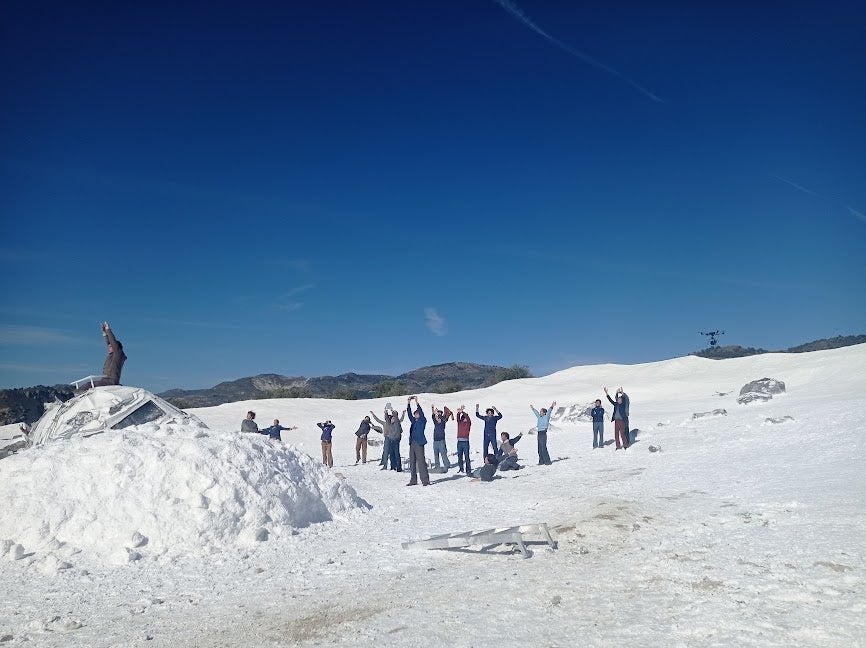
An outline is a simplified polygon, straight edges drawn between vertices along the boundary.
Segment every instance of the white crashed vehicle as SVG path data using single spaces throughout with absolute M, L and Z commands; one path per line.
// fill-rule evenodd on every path
M 103 386 L 91 388 L 63 403 L 57 402 L 47 405 L 45 413 L 33 426 L 29 434 L 29 441 L 32 446 L 59 439 L 67 439 L 77 435 L 88 436 L 148 423 L 164 424 L 174 423 L 207 427 L 200 419 L 179 409 L 158 396 L 142 388 L 123 386 Z

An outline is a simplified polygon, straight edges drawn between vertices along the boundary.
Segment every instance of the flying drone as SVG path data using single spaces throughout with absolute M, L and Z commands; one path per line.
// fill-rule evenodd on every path
M 701 335 L 710 337 L 709 344 L 710 348 L 714 348 L 718 345 L 718 341 L 715 336 L 725 335 L 725 331 L 721 330 L 717 330 L 715 331 L 705 332 L 701 331 L 700 333 Z

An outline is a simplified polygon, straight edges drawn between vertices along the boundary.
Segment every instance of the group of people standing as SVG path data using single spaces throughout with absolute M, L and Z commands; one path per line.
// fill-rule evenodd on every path
M 603 387 L 607 399 L 614 407 L 610 420 L 614 423 L 616 449 L 627 449 L 631 443 L 629 435 L 629 398 L 620 385 L 615 394 L 615 400 L 610 397 L 608 387 Z M 604 447 L 604 428 L 605 412 L 600 399 L 596 399 L 594 406 L 591 412 L 593 427 L 593 449 Z
M 511 438 L 507 432 L 497 433 L 497 424 L 504 416 L 495 406 L 488 407 L 483 416 L 477 403 L 475 416 L 484 422 L 482 454 L 485 466 L 474 471 L 471 466 L 469 437 L 472 421 L 463 404 L 454 412 L 446 406 L 441 409 L 432 404 L 430 412 L 433 423 L 433 470 L 446 472 L 451 469 L 446 440 L 446 426 L 449 420 L 457 421 L 457 460 L 459 472 L 488 481 L 496 470 L 516 470 L 521 468 L 517 458 L 516 444 L 521 440 L 523 433 Z M 417 396 L 409 396 L 405 410 L 398 412 L 387 403 L 381 419 L 371 410 L 370 415 L 363 418 L 356 433 L 356 463 L 367 463 L 368 437 L 372 430 L 383 435 L 383 449 L 380 461 L 381 470 L 403 471 L 400 448 L 403 432 L 403 421 L 409 420 L 409 467 L 411 474 L 408 485 L 429 485 L 430 479 L 425 451 L 427 418 Z M 621 387 L 616 390 L 615 399 L 609 395 L 608 388 L 604 387 L 605 396 L 613 406 L 611 420 L 614 424 L 616 449 L 629 448 L 629 399 Z M 531 409 L 537 420 L 536 428 L 538 465 L 548 465 L 552 463 L 547 446 L 547 436 L 551 416 L 556 405 L 555 400 L 549 407 L 538 410 L 530 404 Z M 241 432 L 268 434 L 271 439 L 280 440 L 280 431 L 297 430 L 297 426 L 283 427 L 276 418 L 268 428 L 259 429 L 255 421 L 255 412 L 249 411 L 241 426 Z M 604 447 L 604 428 L 605 412 L 600 399 L 596 399 L 591 412 L 593 427 L 593 448 Z M 322 461 L 329 467 L 333 467 L 332 436 L 335 426 L 330 419 L 316 424 L 321 430 Z

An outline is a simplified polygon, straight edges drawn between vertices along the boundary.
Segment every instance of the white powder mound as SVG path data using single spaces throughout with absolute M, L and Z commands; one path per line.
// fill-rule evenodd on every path
M 87 559 L 106 564 L 207 554 L 235 545 L 240 547 L 292 533 L 293 529 L 330 520 L 335 513 L 368 507 L 351 486 L 330 474 L 320 463 L 290 447 L 261 436 L 203 430 L 193 426 L 148 424 L 86 438 L 78 437 L 29 449 L 0 461 L 0 500 L 4 509 L 0 522 L 0 560 L 31 560 L 47 574 Z

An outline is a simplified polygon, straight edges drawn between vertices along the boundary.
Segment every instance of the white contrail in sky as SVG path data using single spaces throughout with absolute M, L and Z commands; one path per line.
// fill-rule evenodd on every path
M 805 193 L 818 197 L 822 197 L 818 193 L 782 176 L 776 175 L 775 177 L 779 180 Z
M 589 65 L 602 70 L 626 82 L 639 92 L 654 101 L 661 103 L 662 99 L 619 71 L 601 62 L 555 38 L 542 29 L 527 16 L 510 0 L 492 0 L 504 9 L 513 17 L 554 45 Z
M 831 203 L 840 204 L 838 200 L 821 194 L 780 175 L 775 175 L 776 179 L 787 184 L 801 192 L 811 195 L 820 199 Z M 846 204 L 840 205 L 845 208 L 849 213 L 850 215 L 863 222 L 866 222 L 866 214 L 859 211 Z

